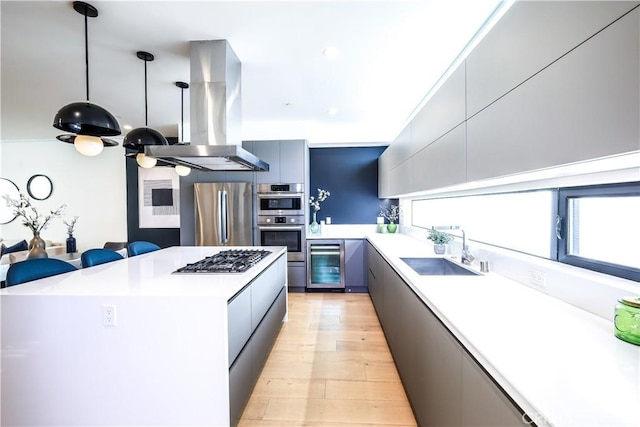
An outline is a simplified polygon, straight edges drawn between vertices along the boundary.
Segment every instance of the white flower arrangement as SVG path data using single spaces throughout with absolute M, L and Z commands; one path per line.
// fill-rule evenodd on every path
M 385 218 L 391 223 L 395 223 L 398 221 L 400 212 L 400 207 L 397 205 L 389 205 L 391 206 L 380 205 L 380 213 L 379 215 L 384 217 Z
M 32 204 L 30 198 L 21 192 L 20 192 L 18 200 L 12 198 L 7 195 L 2 196 L 7 202 L 7 206 L 12 207 L 14 215 L 22 218 L 24 226 L 30 228 L 34 235 L 39 233 L 47 227 L 51 219 L 61 216 L 66 206 L 64 204 L 55 210 L 51 210 L 48 214 L 44 215 L 39 213 L 36 208 Z
M 314 210 L 316 212 L 320 210 L 320 203 L 324 201 L 330 196 L 330 192 L 319 188 L 317 189 L 318 193 L 317 199 L 312 196 L 310 197 L 309 202 L 310 205 Z

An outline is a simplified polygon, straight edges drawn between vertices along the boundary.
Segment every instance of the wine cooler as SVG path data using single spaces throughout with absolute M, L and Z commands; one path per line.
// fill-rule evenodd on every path
M 307 289 L 345 289 L 344 240 L 323 240 L 307 239 Z

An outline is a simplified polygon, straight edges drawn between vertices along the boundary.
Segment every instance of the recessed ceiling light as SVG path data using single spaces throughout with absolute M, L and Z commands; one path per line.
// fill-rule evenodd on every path
M 333 116 L 337 114 L 337 109 L 335 108 L 329 108 L 327 111 L 328 114 Z
M 127 125 L 123 125 L 123 129 L 128 130 L 132 130 L 133 128 L 133 126 L 131 125 L 125 124 Z
M 326 59 L 332 59 L 336 58 L 339 54 L 339 50 L 334 46 L 327 46 L 323 51 L 323 55 L 324 55 Z

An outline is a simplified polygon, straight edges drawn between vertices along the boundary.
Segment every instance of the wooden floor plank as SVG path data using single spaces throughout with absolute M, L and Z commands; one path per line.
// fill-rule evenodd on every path
M 240 426 L 315 426 L 319 427 L 395 426 L 417 425 L 414 418 L 370 298 L 368 294 L 289 293 L 288 321 L 281 330 L 240 421 Z

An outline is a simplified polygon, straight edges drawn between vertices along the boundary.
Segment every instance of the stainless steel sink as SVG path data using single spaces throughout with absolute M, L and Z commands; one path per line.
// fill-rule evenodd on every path
M 420 275 L 479 275 L 479 273 L 470 270 L 444 258 L 399 258 Z

